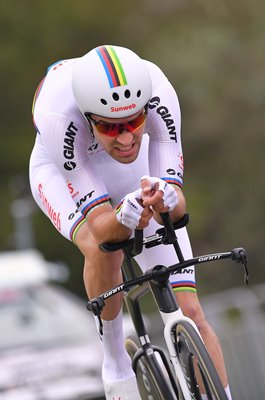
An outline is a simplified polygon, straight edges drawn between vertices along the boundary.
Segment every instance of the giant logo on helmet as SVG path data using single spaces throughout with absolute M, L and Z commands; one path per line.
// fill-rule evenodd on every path
M 111 107 L 111 112 L 117 112 L 130 110 L 135 108 L 136 106 L 136 104 L 134 103 L 131 104 L 127 106 L 113 107 Z

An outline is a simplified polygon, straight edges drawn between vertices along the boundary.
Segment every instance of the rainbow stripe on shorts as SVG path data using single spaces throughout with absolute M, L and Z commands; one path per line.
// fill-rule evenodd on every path
M 171 282 L 170 281 L 173 291 L 176 292 L 192 292 L 196 293 L 197 289 L 196 290 L 196 285 L 194 281 L 186 280 L 185 281 Z

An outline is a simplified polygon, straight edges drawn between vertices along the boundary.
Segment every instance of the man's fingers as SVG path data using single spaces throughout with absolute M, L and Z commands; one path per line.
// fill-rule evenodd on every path
M 143 209 L 139 223 L 137 227 L 138 229 L 142 229 L 146 228 L 149 224 L 150 219 L 153 217 L 153 211 L 148 207 L 144 207 L 144 211 Z
M 141 179 L 140 183 L 142 191 L 142 199 L 144 200 L 151 196 L 152 194 L 152 189 L 150 181 L 149 182 L 148 178 L 143 177 L 145 178 Z
M 163 193 L 164 192 L 160 191 L 153 192 L 153 188 L 152 191 L 152 195 L 146 196 L 147 197 L 143 199 L 143 206 L 156 206 L 158 203 L 162 202 L 163 204 Z
M 149 178 L 143 178 L 142 180 L 141 178 L 140 184 L 143 191 L 146 187 L 147 188 L 150 190 L 151 188 L 151 184 L 149 180 L 147 179 Z
M 141 217 L 146 218 L 146 217 L 149 218 L 147 217 L 151 218 L 153 214 L 152 210 L 148 207 L 144 207 L 144 209 L 141 215 Z

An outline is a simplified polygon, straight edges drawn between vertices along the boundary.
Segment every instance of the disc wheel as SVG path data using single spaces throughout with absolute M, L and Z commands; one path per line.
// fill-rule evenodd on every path
M 182 321 L 176 325 L 175 337 L 176 343 L 176 347 L 179 358 L 186 380 L 188 386 L 193 399 L 201 400 L 201 393 L 207 394 L 209 400 L 228 400 L 222 384 L 211 359 L 201 339 L 195 329 L 186 321 Z

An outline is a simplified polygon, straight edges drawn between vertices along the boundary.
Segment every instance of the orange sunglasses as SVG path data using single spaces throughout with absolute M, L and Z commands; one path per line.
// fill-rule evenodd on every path
M 127 122 L 123 123 L 110 123 L 97 121 L 92 118 L 88 113 L 85 114 L 86 118 L 93 123 L 96 127 L 98 132 L 102 134 L 104 134 L 111 137 L 115 137 L 119 135 L 125 129 L 131 132 L 132 133 L 142 127 L 145 122 L 147 115 L 147 107 L 145 107 L 143 113 L 139 115 L 133 119 Z

